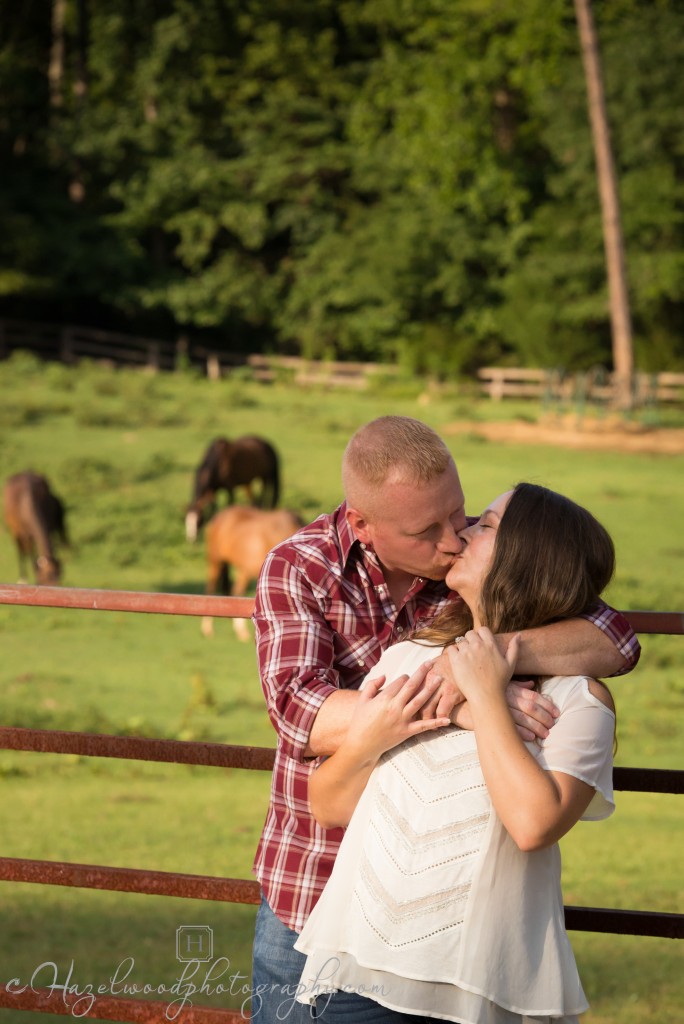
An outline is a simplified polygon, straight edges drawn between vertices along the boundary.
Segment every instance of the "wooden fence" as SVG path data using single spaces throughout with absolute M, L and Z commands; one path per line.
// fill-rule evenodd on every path
M 175 369 L 185 361 L 196 366 L 205 366 L 215 353 L 201 346 L 190 346 L 183 336 L 176 341 L 166 341 L 71 325 L 58 325 L 7 319 L 0 319 L 0 360 L 19 350 L 28 350 L 43 359 L 73 364 L 82 359 L 89 359 L 113 364 L 168 371 Z M 225 353 L 224 362 L 233 366 L 241 362 Z
M 0 319 L 0 360 L 19 350 L 29 350 L 44 359 L 73 364 L 83 359 L 164 371 L 190 366 L 202 370 L 212 379 L 219 379 L 240 369 L 251 379 L 264 383 L 286 380 L 300 387 L 310 386 L 364 390 L 372 383 L 399 376 L 399 367 L 387 364 L 310 360 L 292 356 L 230 353 L 193 342 L 183 335 L 175 341 L 164 341 L 69 325 L 55 325 Z M 482 394 L 496 401 L 508 398 L 533 399 L 545 402 L 580 404 L 586 402 L 611 404 L 614 394 L 613 375 L 599 366 L 585 373 L 567 374 L 560 370 L 507 367 L 485 367 L 476 372 Z M 654 406 L 660 403 L 684 403 L 684 373 L 661 372 L 656 374 L 637 373 L 634 378 L 633 395 L 635 407 Z
M 601 366 L 585 373 L 567 374 L 559 370 L 506 367 L 486 367 L 476 371 L 485 395 L 496 401 L 508 398 L 531 398 L 548 402 L 582 403 L 587 402 L 611 404 L 615 395 L 614 374 L 606 372 Z M 684 404 L 684 373 L 662 372 L 651 374 L 636 372 L 633 383 L 633 402 L 636 407 L 654 406 L 660 403 L 675 403 Z
M 194 764 L 255 770 L 272 770 L 274 751 L 267 748 L 47 730 L 0 727 L 0 748 L 17 750 Z M 0 880 L 255 904 L 259 903 L 259 888 L 255 881 L 73 863 L 0 857 Z M 253 599 L 0 584 L 0 604 L 106 611 L 243 618 L 252 613 Z M 568 929 L 684 939 L 684 914 L 586 907 L 565 907 L 566 923 Z M 164 1020 L 168 1003 L 97 994 L 86 1016 L 104 1020 L 146 1023 Z M 52 989 L 16 989 L 10 984 L 0 987 L 0 1008 L 65 1015 L 73 1014 L 76 995 L 55 998 Z M 684 771 L 631 768 L 614 768 L 614 785 L 617 790 L 681 794 L 684 790 Z M 684 612 L 624 612 L 637 633 L 684 635 Z M 179 1017 L 181 1024 L 235 1024 L 246 1019 L 237 1011 L 187 1006 Z
M 57 361 L 72 365 L 85 358 L 108 364 L 144 368 L 151 372 L 170 371 L 186 366 L 203 370 L 210 379 L 219 379 L 241 368 L 251 379 L 264 383 L 286 380 L 300 386 L 345 387 L 360 390 L 365 389 L 373 378 L 395 376 L 398 372 L 396 367 L 370 363 L 311 360 L 292 356 L 271 356 L 259 354 L 241 354 L 215 349 L 193 342 L 183 335 L 175 341 L 164 341 L 69 325 L 55 325 L 0 319 L 0 359 L 7 358 L 13 351 L 28 350 L 43 359 Z

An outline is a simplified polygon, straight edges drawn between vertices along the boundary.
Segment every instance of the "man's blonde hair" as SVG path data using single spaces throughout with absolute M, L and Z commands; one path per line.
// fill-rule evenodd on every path
M 417 484 L 429 482 L 442 474 L 453 460 L 450 451 L 437 433 L 423 422 L 405 416 L 383 416 L 363 426 L 353 435 L 344 452 L 342 463 L 342 477 L 345 495 L 348 503 L 355 506 L 367 504 L 369 492 L 380 487 L 391 478 Z

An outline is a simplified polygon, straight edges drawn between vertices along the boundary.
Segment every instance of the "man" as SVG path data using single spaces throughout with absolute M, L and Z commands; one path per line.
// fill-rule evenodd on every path
M 334 752 L 347 729 L 361 681 L 377 662 L 382 650 L 434 615 L 452 599 L 443 581 L 462 544 L 458 533 L 466 527 L 465 502 L 455 463 L 443 440 L 427 425 L 406 417 L 387 416 L 365 425 L 352 437 L 343 456 L 344 503 L 330 515 L 322 516 L 270 553 L 259 578 L 254 616 L 259 667 L 269 715 L 279 737 L 269 807 L 254 866 L 264 892 L 255 932 L 252 1016 L 270 1024 L 280 1019 L 295 1024 L 309 1020 L 309 1009 L 293 1002 L 304 959 L 292 946 L 331 872 L 343 830 L 320 830 L 308 811 L 307 780 L 317 758 Z M 639 645 L 625 618 L 603 604 L 590 616 L 522 633 L 517 674 L 586 674 L 599 677 L 629 671 L 638 661 Z M 523 737 L 546 736 L 556 711 L 542 696 L 511 683 L 508 700 Z M 462 698 L 445 670 L 439 694 L 423 709 L 423 717 L 449 713 Z M 502 635 L 500 642 L 504 650 L 509 638 Z

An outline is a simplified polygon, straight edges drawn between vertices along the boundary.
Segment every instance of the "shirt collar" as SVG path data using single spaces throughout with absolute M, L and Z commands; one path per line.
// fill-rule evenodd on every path
M 338 508 L 335 513 L 336 525 L 342 559 L 343 568 L 346 568 L 348 564 L 353 551 L 360 549 L 361 545 L 349 524 L 346 518 L 347 505 L 345 500 Z

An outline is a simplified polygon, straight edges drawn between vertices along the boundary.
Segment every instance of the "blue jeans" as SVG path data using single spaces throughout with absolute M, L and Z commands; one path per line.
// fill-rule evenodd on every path
M 399 1013 L 388 1009 L 371 1000 L 353 993 L 340 992 L 318 997 L 316 1008 L 297 1002 L 295 998 L 306 959 L 305 955 L 293 948 L 298 935 L 279 920 L 273 912 L 262 893 L 262 900 L 256 916 L 255 934 L 253 950 L 253 967 L 251 1020 L 260 1024 L 310 1024 L 315 1021 L 327 1024 L 424 1024 L 429 1018 Z
M 321 996 L 317 999 L 315 1020 L 323 1024 L 425 1024 L 431 1018 L 410 1014 L 406 1014 L 387 1008 L 372 1000 L 352 992 L 337 992 L 331 995 Z
M 279 920 L 273 912 L 262 893 L 262 900 L 256 916 L 253 958 L 251 1020 L 263 1024 L 310 1024 L 315 1018 L 313 1008 L 296 1002 L 295 998 L 306 956 L 293 948 L 298 935 Z

